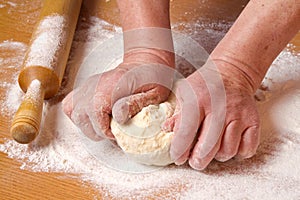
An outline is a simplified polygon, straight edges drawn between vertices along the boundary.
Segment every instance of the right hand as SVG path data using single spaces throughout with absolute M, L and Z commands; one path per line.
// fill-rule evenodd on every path
M 224 162 L 234 157 L 237 157 L 242 159 L 252 157 L 255 153 L 259 143 L 260 127 L 260 123 L 257 109 L 254 98 L 254 91 L 251 84 L 241 71 L 234 66 L 224 62 L 215 61 L 217 68 L 209 64 L 196 71 L 185 80 L 181 81 L 177 84 L 176 90 L 177 106 L 173 116 L 164 123 L 164 130 L 175 132 L 171 145 L 170 152 L 172 158 L 178 166 L 188 160 L 191 167 L 198 170 L 202 170 L 214 159 Z
M 132 117 L 143 108 L 151 104 L 158 104 L 164 101 L 168 98 L 172 82 L 172 77 L 167 77 L 165 73 L 173 70 L 168 68 L 174 64 L 163 62 L 169 59 L 162 59 L 156 55 L 163 55 L 161 54 L 153 55 L 148 53 L 146 56 L 141 54 L 125 57 L 125 61 L 114 69 L 103 73 L 92 76 L 81 86 L 70 93 L 66 96 L 62 103 L 63 111 L 82 132 L 90 138 L 94 140 L 100 140 L 106 137 L 112 139 L 114 138 L 110 128 L 110 122 L 112 115 L 118 123 L 125 123 L 128 119 Z M 169 86 L 165 87 L 158 83 L 164 83 Z M 141 58 L 149 58 L 141 62 Z

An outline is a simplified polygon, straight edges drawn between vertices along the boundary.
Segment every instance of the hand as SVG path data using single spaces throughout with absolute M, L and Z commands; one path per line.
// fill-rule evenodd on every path
M 112 115 L 117 122 L 124 123 L 130 118 L 140 111 L 144 107 L 150 104 L 158 104 L 166 100 L 169 94 L 169 90 L 172 86 L 173 78 L 170 73 L 173 70 L 169 67 L 174 64 L 163 62 L 168 59 L 161 59 L 152 53 L 147 52 L 130 55 L 125 55 L 125 61 L 116 68 L 112 70 L 90 77 L 84 84 L 67 95 L 63 102 L 63 111 L 72 121 L 76 125 L 80 128 L 83 133 L 93 140 L 100 140 L 105 137 L 113 138 L 110 128 L 110 119 Z
M 190 166 L 195 169 L 202 170 L 214 159 L 224 162 L 234 157 L 243 158 L 248 158 L 254 155 L 259 144 L 260 126 L 258 114 L 254 98 L 254 92 L 246 74 L 241 73 L 236 67 L 227 63 L 215 61 L 213 65 L 211 61 L 191 75 L 185 80 L 179 81 L 176 87 L 177 106 L 174 115 L 164 123 L 164 129 L 175 132 L 174 137 L 171 144 L 170 153 L 176 164 L 183 164 L 188 158 Z M 213 68 L 214 64 L 218 67 Z

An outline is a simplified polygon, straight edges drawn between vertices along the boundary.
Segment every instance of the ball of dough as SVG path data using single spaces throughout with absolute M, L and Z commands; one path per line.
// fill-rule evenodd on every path
M 169 153 L 170 146 L 171 140 L 173 136 L 174 132 L 166 132 L 161 129 L 162 124 L 165 120 L 173 115 L 175 105 L 170 100 L 169 102 L 165 102 L 158 105 L 150 105 L 144 108 L 125 124 L 118 124 L 113 118 L 111 121 L 111 130 L 115 137 L 118 144 L 127 155 L 137 162 L 148 165 L 165 166 L 169 164 L 173 163 Z

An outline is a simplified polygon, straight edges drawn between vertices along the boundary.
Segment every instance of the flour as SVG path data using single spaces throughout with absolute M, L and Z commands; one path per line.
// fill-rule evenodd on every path
M 91 18 L 84 22 L 80 21 L 79 30 L 75 36 L 67 72 L 68 78 L 64 78 L 63 87 L 58 96 L 45 103 L 44 116 L 42 127 L 42 131 L 34 142 L 28 145 L 21 145 L 10 139 L 5 139 L 4 144 L 0 144 L 0 151 L 6 153 L 9 157 L 17 160 L 22 164 L 21 169 L 37 172 L 53 172 L 78 173 L 83 181 L 87 181 L 91 183 L 106 195 L 118 199 L 124 198 L 139 199 L 151 198 L 156 199 L 270 199 L 300 199 L 300 169 L 299 164 L 300 158 L 300 129 L 299 125 L 300 113 L 300 55 L 295 55 L 286 50 L 283 51 L 273 64 L 264 81 L 264 90 L 260 91 L 265 100 L 257 103 L 262 120 L 262 142 L 255 157 L 242 161 L 233 160 L 223 163 L 213 161 L 204 172 L 200 172 L 190 169 L 187 165 L 178 167 L 172 165 L 164 168 L 142 169 L 148 173 L 129 173 L 126 167 L 130 169 L 134 168 L 141 169 L 139 165 L 133 165 L 118 147 L 106 141 L 99 143 L 92 143 L 87 138 L 82 136 L 80 132 L 61 111 L 61 106 L 59 102 L 64 95 L 72 89 L 73 83 L 71 78 L 78 72 L 77 85 L 86 79 L 88 75 L 96 73 L 97 64 L 85 70 L 77 70 L 79 66 L 85 62 L 84 58 L 91 54 L 96 47 L 108 38 L 112 38 L 114 32 L 121 30 L 96 18 Z M 6 98 L 13 93 L 20 92 L 14 80 L 12 84 L 1 83 L 1 87 L 10 88 Z M 11 41 L 4 44 L 9 48 L 19 48 L 20 56 L 24 51 L 25 45 L 21 44 L 17 47 Z M 6 107 L 11 106 L 7 100 L 3 100 L 0 105 Z M 87 148 L 86 144 L 95 144 L 98 149 Z M 21 96 L 16 96 L 16 105 L 21 101 Z M 0 56 L 0 63 L 9 62 Z M 121 60 L 117 58 L 111 65 L 115 65 Z M 12 115 L 14 109 L 8 108 Z M 106 58 L 99 55 L 99 60 Z M 121 164 L 124 168 L 119 170 Z M 118 48 L 120 45 L 112 48 Z
M 16 7 L 17 5 L 17 4 L 13 2 L 8 1 L 6 2 L 4 3 L 6 4 L 0 4 L 0 9 L 3 8 L 5 8 L 7 5 L 12 7 Z
M 57 14 L 53 14 L 44 18 L 40 23 L 36 29 L 36 32 L 32 40 L 25 63 L 25 67 L 36 66 L 40 66 L 50 68 L 54 68 L 57 60 L 57 56 L 63 53 L 64 48 L 61 46 L 66 43 L 63 41 L 66 40 L 66 30 L 67 32 L 66 26 L 67 26 L 65 17 Z
M 5 41 L 0 44 L 0 73 L 7 74 L 18 71 L 23 61 L 25 52 L 28 46 L 19 42 L 9 41 Z M 13 112 L 14 114 L 18 108 L 20 103 L 20 99 L 22 98 L 23 94 L 17 82 L 17 75 L 13 76 L 11 81 L 8 77 L 10 77 L 8 74 L 7 78 L 4 76 L 0 83 L 0 88 L 5 89 L 6 93 L 2 96 L 0 100 L 1 109 L 1 114 L 5 116 L 12 116 Z
M 26 97 L 28 97 L 34 99 L 39 99 L 41 94 L 41 82 L 39 80 L 35 79 L 30 83 L 30 84 L 25 96 Z

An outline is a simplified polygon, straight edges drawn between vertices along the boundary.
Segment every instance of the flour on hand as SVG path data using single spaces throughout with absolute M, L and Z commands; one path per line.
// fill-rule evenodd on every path
M 172 97 L 166 102 L 162 103 L 158 105 L 150 105 L 144 108 L 125 124 L 118 124 L 113 118 L 111 121 L 111 130 L 115 137 L 118 144 L 127 155 L 137 162 L 148 165 L 165 166 L 173 163 L 169 153 L 170 146 L 171 142 L 174 132 L 166 132 L 162 130 L 161 126 L 164 121 L 173 115 L 175 106 L 173 98 Z

